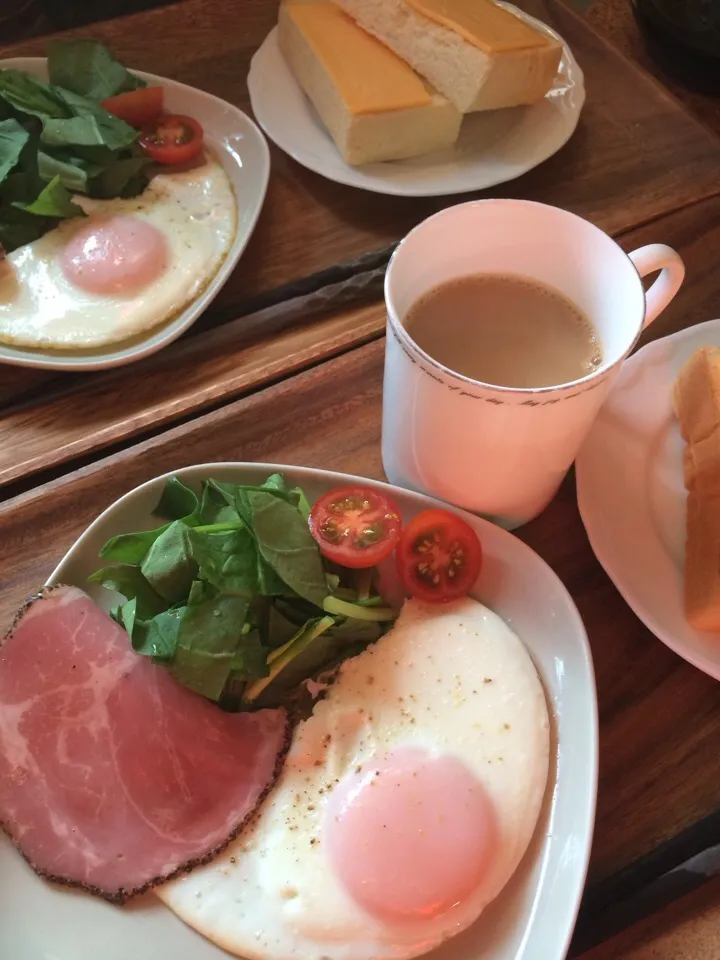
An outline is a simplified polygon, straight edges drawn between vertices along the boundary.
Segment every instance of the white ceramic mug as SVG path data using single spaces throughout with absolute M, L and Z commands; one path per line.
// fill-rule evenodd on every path
M 672 300 L 684 280 L 684 265 L 676 252 L 662 244 L 649 245 L 627 254 L 599 228 L 571 213 L 531 201 L 489 199 L 452 206 L 422 222 L 397 247 L 384 278 L 387 319 L 382 432 L 382 460 L 390 482 L 427 493 L 491 519 L 510 529 L 538 515 L 555 495 L 620 368 L 642 331 Z M 564 294 L 592 320 L 601 341 L 604 361 L 593 373 L 571 383 L 534 389 L 502 387 L 475 381 L 444 367 L 419 348 L 403 325 L 410 306 L 428 290 L 450 279 L 480 272 L 514 274 L 541 282 Z M 640 278 L 657 271 L 661 273 L 646 293 Z

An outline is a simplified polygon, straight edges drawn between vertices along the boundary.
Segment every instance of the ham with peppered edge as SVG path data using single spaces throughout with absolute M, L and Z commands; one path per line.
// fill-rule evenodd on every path
M 126 633 L 79 588 L 60 586 L 47 589 L 24 605 L 0 648 L 0 824 L 36 872 L 50 880 L 80 887 L 113 902 L 124 903 L 128 898 L 212 858 L 242 829 L 274 782 L 289 744 L 289 721 L 284 710 L 264 710 L 253 713 L 228 713 L 177 683 L 168 671 L 132 650 Z

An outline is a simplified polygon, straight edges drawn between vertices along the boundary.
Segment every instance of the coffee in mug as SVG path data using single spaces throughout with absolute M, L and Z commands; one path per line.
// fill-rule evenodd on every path
M 578 380 L 595 370 L 602 363 L 602 349 L 599 337 L 591 320 L 563 294 L 545 284 L 514 274 L 475 273 L 448 280 L 428 290 L 411 305 L 403 325 L 418 347 L 445 367 L 473 380 L 501 386 L 527 388 L 551 386 Z

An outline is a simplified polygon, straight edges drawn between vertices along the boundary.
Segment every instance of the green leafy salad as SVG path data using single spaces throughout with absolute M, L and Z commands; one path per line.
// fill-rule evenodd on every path
M 47 46 L 49 83 L 29 73 L 13 69 L 0 69 L 0 256 L 33 241 L 67 217 L 85 216 L 81 207 L 72 200 L 71 193 L 82 193 L 95 198 L 136 197 L 148 184 L 148 167 L 152 161 L 137 143 L 138 130 L 101 106 L 101 100 L 146 86 L 143 80 L 126 70 L 102 43 L 90 39 L 50 41 Z
M 168 479 L 154 514 L 167 521 L 153 529 L 113 536 L 103 547 L 100 556 L 114 563 L 93 573 L 89 579 L 113 590 L 126 599 L 110 614 L 127 632 L 136 651 L 165 666 L 184 685 L 228 709 L 249 709 L 282 703 L 308 678 L 316 676 L 377 639 L 396 616 L 377 593 L 374 568 L 350 569 L 324 558 L 308 526 L 310 506 L 300 487 L 289 488 L 281 474 L 273 474 L 259 486 L 204 480 L 199 496 L 175 476 Z

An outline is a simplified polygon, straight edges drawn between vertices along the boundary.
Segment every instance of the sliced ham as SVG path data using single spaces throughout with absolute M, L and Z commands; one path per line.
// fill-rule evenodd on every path
M 258 806 L 277 774 L 289 736 L 286 714 L 281 709 L 231 715 L 177 683 L 166 670 L 132 651 L 126 634 L 80 589 L 62 586 L 47 591 L 24 607 L 0 649 L 0 823 L 35 870 L 50 879 L 83 887 L 114 902 L 122 902 L 134 894 L 212 857 L 234 837 Z

